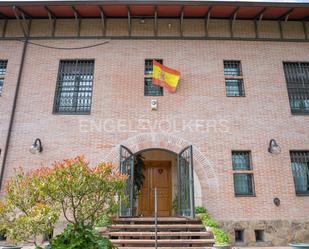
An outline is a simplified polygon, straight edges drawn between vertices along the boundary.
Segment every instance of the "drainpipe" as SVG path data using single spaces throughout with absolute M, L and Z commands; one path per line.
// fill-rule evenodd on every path
M 25 58 L 28 42 L 28 36 L 24 42 L 21 60 L 19 69 L 17 82 L 15 90 L 14 100 L 13 101 L 13 105 L 11 113 L 8 131 L 6 141 L 3 158 L 0 175 L 0 191 L 1 193 L 3 181 L 5 168 L 6 160 L 7 158 L 9 145 L 11 137 L 12 130 L 15 114 L 19 92 L 21 81 L 22 74 L 24 65 Z

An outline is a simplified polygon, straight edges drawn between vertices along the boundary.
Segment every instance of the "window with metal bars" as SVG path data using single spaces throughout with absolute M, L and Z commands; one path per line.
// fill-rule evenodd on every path
M 309 195 L 309 151 L 291 151 L 290 153 L 291 161 L 291 165 L 293 176 L 294 181 L 295 191 L 297 195 Z
M 254 196 L 254 184 L 252 168 L 251 157 L 251 152 L 249 151 L 232 151 L 232 160 L 234 184 L 234 188 L 235 196 Z
M 153 64 L 153 59 L 146 59 L 145 61 L 144 80 L 144 95 L 147 96 L 163 96 L 163 88 L 159 86 L 155 85 L 152 84 L 152 80 Z M 161 59 L 154 59 L 157 61 L 162 64 L 163 64 L 163 60 Z
M 309 114 L 309 62 L 283 62 L 284 69 L 287 86 L 288 92 L 291 111 L 294 114 Z
M 7 60 L 0 60 L 0 97 L 2 94 L 3 88 L 5 75 L 6 73 L 7 64 Z
M 245 96 L 244 85 L 242 75 L 241 61 L 229 60 L 225 60 L 224 63 L 224 72 L 226 88 L 226 95 L 229 97 L 243 97 Z
M 94 64 L 94 60 L 60 60 L 57 84 L 54 103 L 54 113 L 67 114 L 89 114 L 91 109 L 92 93 L 93 84 Z

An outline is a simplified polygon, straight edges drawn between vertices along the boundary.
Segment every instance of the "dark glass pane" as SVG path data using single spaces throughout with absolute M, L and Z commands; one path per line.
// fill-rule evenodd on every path
M 155 85 L 152 84 L 152 78 L 145 78 L 144 83 L 144 95 L 147 96 L 162 96 L 163 94 L 163 88 L 159 86 Z
M 284 62 L 284 69 L 287 85 L 291 109 L 292 113 L 296 113 L 309 114 L 309 63 L 293 62 Z
M 235 195 L 253 195 L 253 175 L 251 174 L 239 173 L 235 173 L 234 176 L 234 185 Z
M 144 73 L 145 75 L 149 75 L 152 74 L 153 68 L 153 59 L 146 59 L 145 62 L 145 69 Z M 158 62 L 162 64 L 163 64 L 163 60 L 161 59 L 154 59 Z
M 93 75 L 94 61 L 85 61 L 76 60 L 72 61 L 61 61 L 60 63 L 58 81 L 55 103 L 55 112 L 66 113 L 89 113 L 91 106 L 92 91 L 93 79 Z
M 178 155 L 177 164 L 178 191 L 178 215 L 188 217 L 193 217 L 194 215 L 194 209 L 193 182 L 193 176 L 192 153 L 192 146 L 189 146 Z
M 0 96 L 1 96 L 3 88 L 3 83 L 4 83 L 3 79 L 0 79 Z
M 4 83 L 4 77 L 6 72 L 7 62 L 6 60 L 0 60 L 0 95 L 1 97 Z
M 242 74 L 240 61 L 224 61 L 224 75 L 227 76 L 241 76 Z
M 295 188 L 297 194 L 309 194 L 309 152 L 300 151 L 298 152 L 292 152 L 290 153 L 291 157 L 291 165 L 292 169 Z
M 309 113 L 309 88 L 307 89 L 303 89 L 297 88 L 299 89 L 294 89 L 290 88 L 289 91 L 289 97 L 291 109 L 293 113 Z
M 244 230 L 235 230 L 235 242 L 243 242 L 244 240 Z
M 6 73 L 7 61 L 5 60 L 0 60 L 0 77 L 4 77 Z
M 232 152 L 232 160 L 233 170 L 251 170 L 251 163 L 250 156 L 250 152 Z
M 225 80 L 226 84 L 226 92 L 227 96 L 244 96 L 243 80 L 237 79 L 227 79 Z
M 134 156 L 130 150 L 123 146 L 120 146 L 120 172 L 123 174 L 127 175 L 127 177 L 125 187 L 123 191 L 124 197 L 120 197 L 119 216 L 124 217 L 129 217 L 135 215 L 133 208 L 134 206 Z

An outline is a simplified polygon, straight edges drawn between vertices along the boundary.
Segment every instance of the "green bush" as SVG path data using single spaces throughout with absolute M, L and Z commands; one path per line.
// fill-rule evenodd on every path
M 207 210 L 205 208 L 201 206 L 197 206 L 195 209 L 195 213 L 198 214 L 202 214 L 207 213 Z
M 6 240 L 6 238 L 5 234 L 6 234 L 5 230 L 0 230 L 0 241 Z
M 89 227 L 85 227 L 78 225 L 75 227 L 71 224 L 66 227 L 63 233 L 57 236 L 52 240 L 51 247 L 53 249 L 86 249 L 84 248 L 91 249 L 112 249 L 114 248 L 112 244 L 109 239 L 102 236 L 98 233 Z
M 221 229 L 217 228 L 213 228 L 212 231 L 214 235 L 216 244 L 219 245 L 224 245 L 229 244 L 230 240 L 229 236 Z
M 176 194 L 175 196 L 172 203 L 172 207 L 175 213 L 177 214 L 178 212 L 178 197 Z
M 96 227 L 106 227 L 112 223 L 112 220 L 109 214 L 105 214 L 96 222 L 95 226 L 96 224 Z
M 208 227 L 217 228 L 218 226 L 217 220 L 216 222 L 214 219 L 208 217 L 210 216 L 205 216 L 202 222 L 203 222 L 204 225 Z

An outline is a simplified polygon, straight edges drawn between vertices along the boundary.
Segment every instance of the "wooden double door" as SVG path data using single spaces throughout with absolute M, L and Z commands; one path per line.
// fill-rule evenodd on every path
M 164 217 L 165 216 L 171 216 L 172 212 L 172 192 L 171 169 L 171 161 L 145 161 L 145 168 L 143 169 L 143 173 L 145 177 L 141 191 L 139 197 L 139 215 L 146 216 L 154 216 L 155 204 L 154 196 L 155 194 L 155 188 L 157 188 L 158 204 L 158 216 Z

